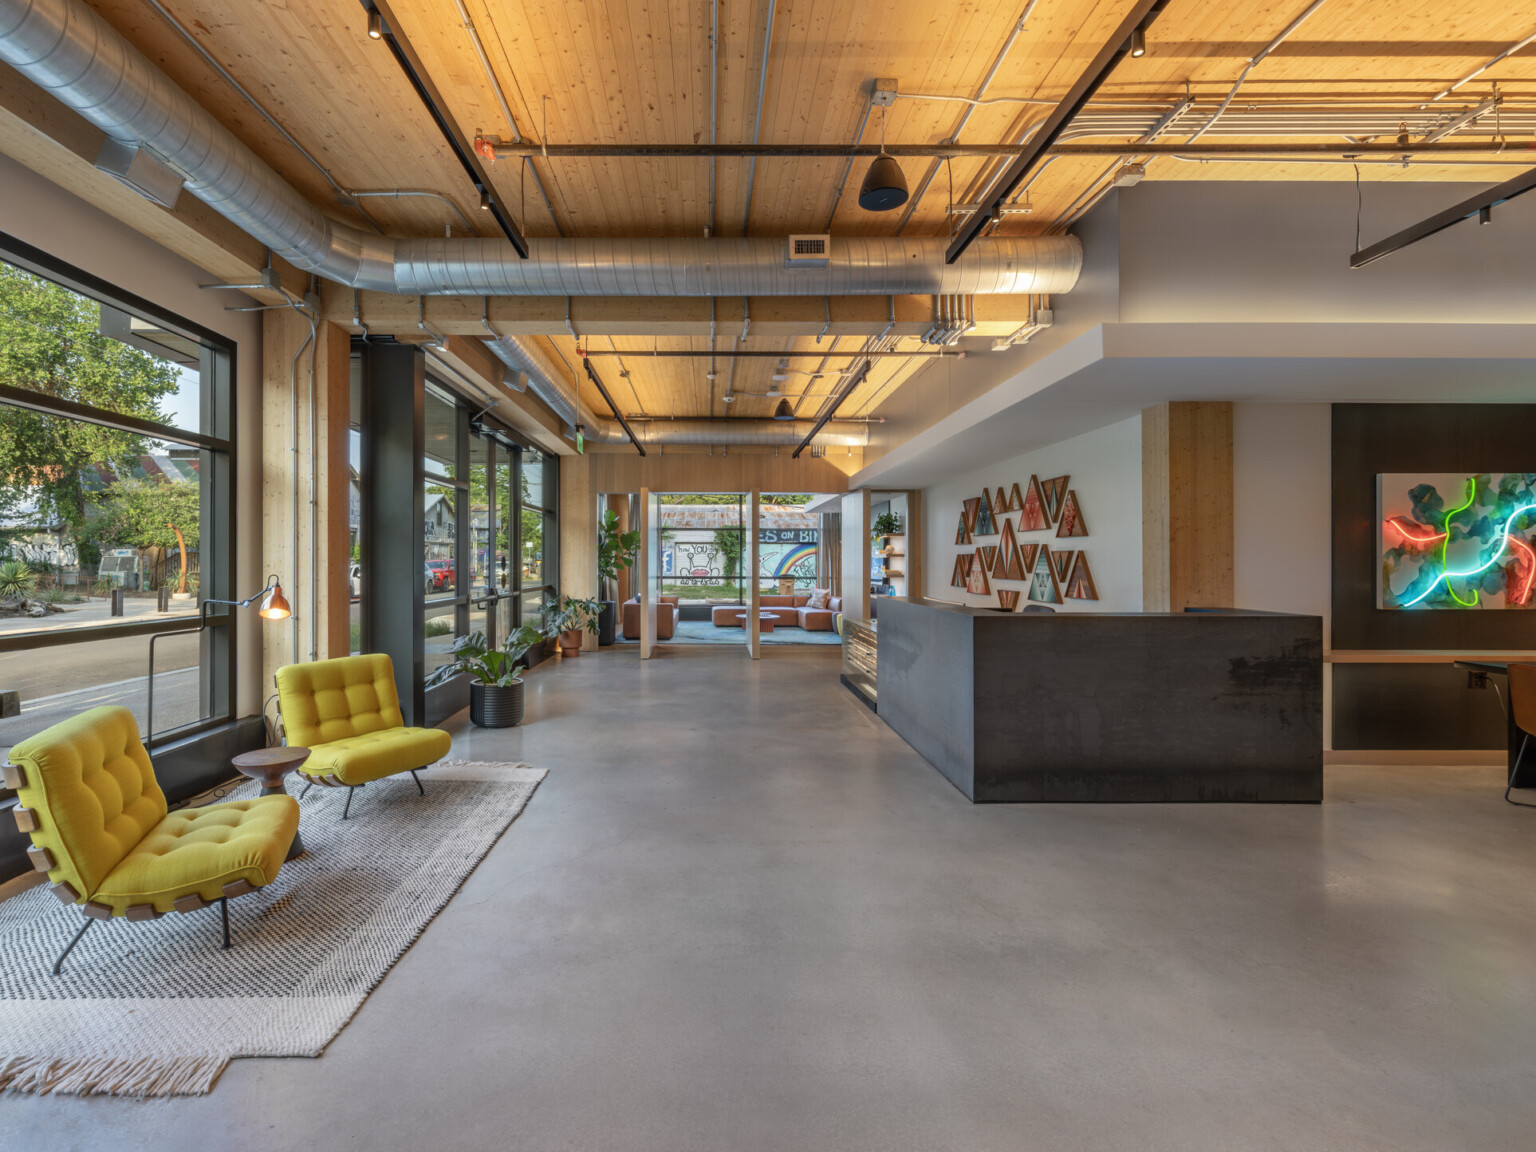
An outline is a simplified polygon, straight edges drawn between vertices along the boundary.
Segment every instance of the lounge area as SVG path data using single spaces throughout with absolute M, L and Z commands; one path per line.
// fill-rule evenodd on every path
M 297 1152 L 333 1148 L 617 1152 L 1290 1152 L 1526 1152 L 1536 1131 L 1536 904 L 1536 437 L 1530 271 L 1536 264 L 1536 22 L 1517 4 L 1039 0 L 937 9 L 908 0 L 558 4 L 411 0 L 0 0 L 0 1147 L 42 1152 Z

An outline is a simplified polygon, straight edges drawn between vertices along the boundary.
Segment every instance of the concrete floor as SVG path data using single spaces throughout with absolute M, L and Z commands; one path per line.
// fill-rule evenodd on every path
M 1509 1150 L 1536 1147 L 1536 813 L 1503 804 L 1498 768 L 1332 769 L 1324 806 L 972 806 L 837 684 L 835 650 L 773 648 L 756 664 L 733 650 L 673 647 L 643 667 L 631 650 L 546 665 L 531 676 L 527 726 L 506 733 L 455 728 L 457 756 L 528 761 L 552 770 L 530 807 L 320 1060 L 236 1060 L 209 1097 L 152 1102 L 0 1096 L 0 1146 L 26 1149 L 553 1150 L 680 1152 L 1203 1150 Z

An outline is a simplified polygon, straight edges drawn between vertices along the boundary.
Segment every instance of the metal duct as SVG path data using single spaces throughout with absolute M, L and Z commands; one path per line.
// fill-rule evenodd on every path
M 570 427 L 581 422 L 587 439 L 601 443 L 628 443 L 628 438 L 616 420 L 596 415 L 573 399 L 555 380 L 555 374 L 541 355 L 513 336 L 484 341 L 489 349 L 506 365 L 525 375 L 529 390 L 541 399 Z M 770 420 L 756 422 L 744 419 L 700 419 L 660 421 L 642 425 L 636 436 L 647 445 L 797 446 L 804 433 L 793 424 Z M 853 421 L 831 421 L 817 435 L 818 442 L 824 446 L 861 447 L 868 443 L 868 423 Z
M 145 148 L 183 175 L 191 192 L 290 263 L 345 285 L 376 291 L 445 295 L 651 296 L 1062 293 L 1074 286 L 1081 267 L 1081 245 L 1070 235 L 989 241 L 952 267 L 943 263 L 944 239 L 838 237 L 828 268 L 792 271 L 785 267 L 783 239 L 530 240 L 530 259 L 524 260 L 502 239 L 402 240 L 372 235 L 329 220 L 159 70 L 82 0 L 0 0 L 0 58 L 115 139 Z

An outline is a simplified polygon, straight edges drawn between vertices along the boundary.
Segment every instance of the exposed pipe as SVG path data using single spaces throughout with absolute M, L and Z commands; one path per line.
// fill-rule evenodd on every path
M 753 145 L 759 144 L 765 94 L 776 9 L 776 0 L 768 0 L 768 8 L 765 28 L 759 87 L 754 124 Z M 749 162 L 746 202 L 741 235 L 746 236 L 749 230 L 750 217 L 755 180 L 756 157 Z
M 1253 70 L 1259 64 L 1326 2 L 1326 0 L 1314 0 L 1311 4 L 1250 60 L 1220 105 L 1207 122 L 1194 132 L 1185 143 L 1194 143 L 1217 122 L 1226 111 Z
M 521 142 L 523 138 L 499 80 L 496 76 L 464 0 L 455 0 L 462 24 L 469 36 L 483 70 L 492 89 L 499 106 L 516 142 Z M 536 186 L 549 214 L 557 235 L 564 235 L 547 192 L 530 157 L 524 161 L 533 175 Z
M 1536 31 L 1517 42 L 1431 98 L 1431 102 L 1439 101 L 1477 77 L 1490 68 L 1531 43 L 1536 41 Z
M 447 195 L 426 189 L 381 189 L 377 190 L 347 190 L 342 194 L 355 199 L 370 198 L 430 198 L 438 200 L 448 205 L 464 225 L 467 232 L 472 236 L 476 235 L 476 231 L 471 220 L 460 207 L 457 202 Z
M 292 264 L 348 286 L 388 292 L 447 295 L 712 296 L 1066 292 L 1074 285 L 1081 265 L 1081 246 L 1071 237 L 1031 237 L 992 242 L 955 267 L 941 265 L 942 240 L 840 237 L 826 268 L 786 269 L 782 239 L 531 240 L 531 259 L 521 260 L 505 241 L 489 239 L 396 240 L 368 234 L 327 219 L 80 0 L 0 0 L 0 57 L 114 138 L 148 147 L 184 175 L 191 192 Z
M 503 337 L 485 342 L 490 350 L 505 364 L 526 374 L 529 390 L 546 403 L 568 427 L 581 422 L 594 443 L 627 443 L 629 438 L 616 420 L 596 415 L 577 399 L 573 402 L 554 381 L 554 375 L 540 354 L 516 337 Z M 801 439 L 791 422 L 767 420 L 761 426 L 750 418 L 667 420 L 665 427 L 648 428 L 636 434 L 641 442 L 658 446 L 676 445 L 791 446 Z M 858 447 L 868 442 L 867 424 L 835 422 L 823 430 L 824 442 L 838 446 Z
M 148 0 L 151 6 L 203 59 L 217 73 L 275 130 L 313 167 L 324 177 L 338 197 L 350 195 L 336 180 L 330 171 L 317 159 L 274 117 L 228 71 L 158 0 Z M 382 231 L 360 205 L 354 208 L 376 231 Z
M 958 143 L 959 137 L 1018 38 L 1024 30 L 1027 21 L 1040 0 L 1029 0 L 979 86 L 974 100 L 966 101 L 967 107 L 947 139 L 950 144 Z M 915 192 L 910 196 L 906 207 L 896 229 L 897 235 L 904 231 L 940 167 L 940 161 L 934 160 L 928 167 Z

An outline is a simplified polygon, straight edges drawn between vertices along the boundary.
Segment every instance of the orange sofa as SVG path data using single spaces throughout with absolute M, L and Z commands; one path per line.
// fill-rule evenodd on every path
M 680 615 L 679 597 L 663 595 L 658 598 L 656 640 L 670 640 L 674 635 Z M 621 634 L 625 640 L 639 640 L 641 627 L 641 607 L 638 598 L 633 598 L 621 604 Z
M 827 609 L 812 609 L 808 607 L 809 594 L 801 593 L 792 595 L 760 595 L 759 602 L 762 610 L 772 614 L 776 628 L 797 627 L 810 631 L 833 631 L 835 615 L 842 610 L 840 598 L 830 597 Z M 744 627 L 744 608 L 734 605 L 715 606 L 711 612 L 712 623 L 718 627 Z

